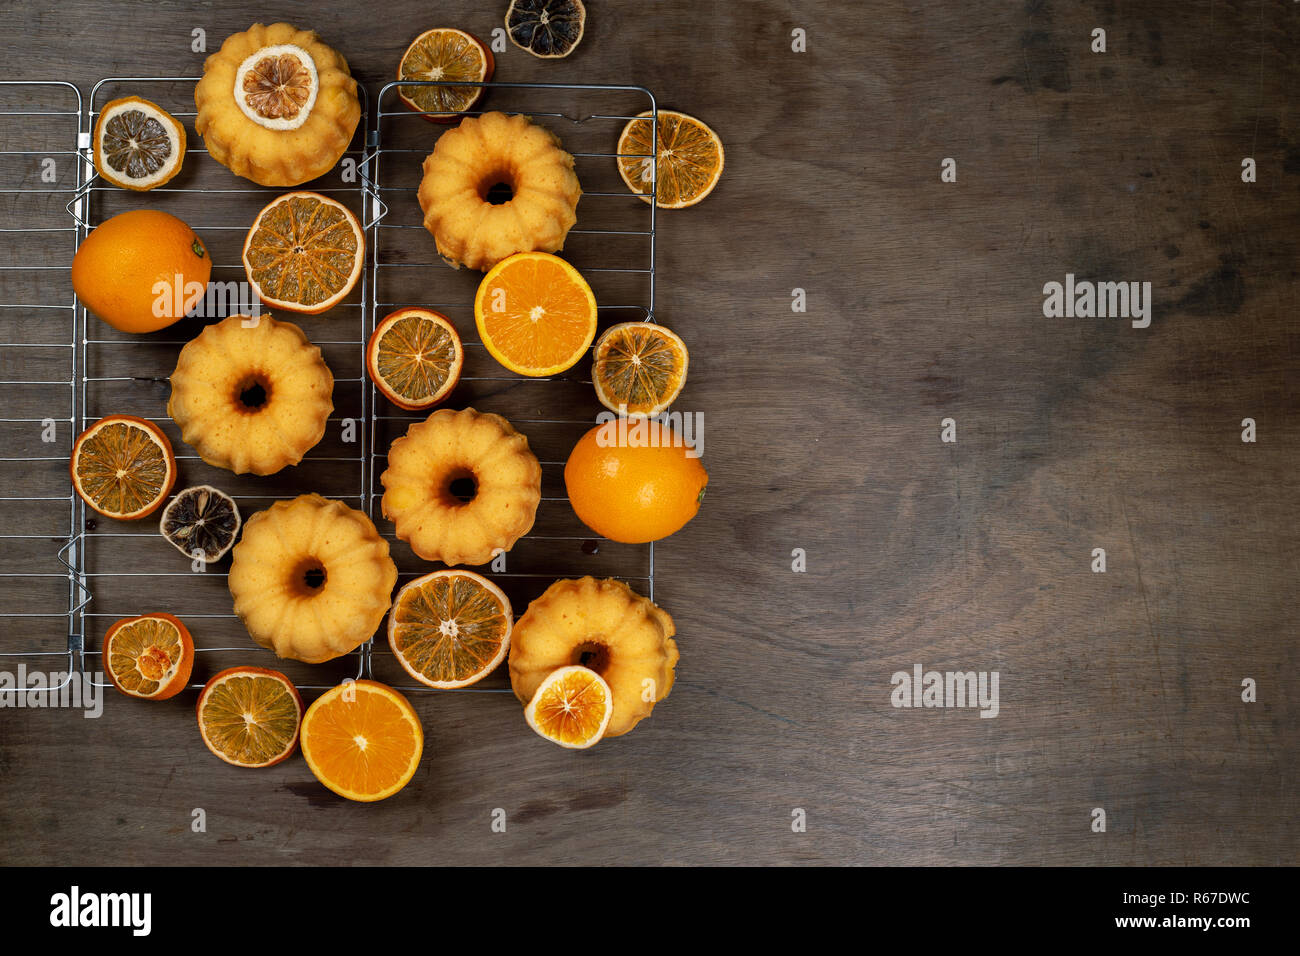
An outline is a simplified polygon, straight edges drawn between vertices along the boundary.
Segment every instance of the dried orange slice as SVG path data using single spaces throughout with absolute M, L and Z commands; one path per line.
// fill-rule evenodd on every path
M 609 327 L 596 345 L 592 376 L 598 399 L 608 408 L 623 415 L 636 416 L 654 416 L 665 410 L 676 398 L 684 386 L 688 365 L 687 349 L 679 336 L 662 326 L 649 322 L 628 322 Z
M 281 762 L 291 755 L 297 745 L 304 704 L 294 684 L 281 672 L 257 667 L 243 666 L 222 670 L 210 679 L 200 693 L 197 706 L 198 723 L 203 741 L 212 753 L 227 763 L 243 767 L 267 767 Z
M 422 754 L 423 732 L 417 715 L 407 699 L 394 689 L 369 679 L 346 682 L 327 691 L 308 708 L 302 723 L 300 740 L 303 754 L 312 772 L 323 785 L 346 799 L 365 802 L 382 800 L 400 791 L 414 776 Z
M 583 357 L 595 337 L 598 305 L 589 285 L 573 266 L 556 256 L 541 252 L 524 252 L 506 258 L 489 270 L 481 281 L 475 299 L 475 320 L 482 342 L 494 358 L 509 370 L 531 377 L 554 375 L 571 367 Z
M 725 156 L 723 145 L 716 133 L 702 121 L 681 112 L 660 109 L 658 113 L 657 162 L 652 162 L 650 156 L 654 152 L 652 111 L 644 112 L 627 124 L 619 138 L 617 151 L 619 172 L 629 189 L 649 203 L 651 193 L 656 194 L 656 205 L 661 208 L 674 209 L 689 207 L 703 200 L 715 187 L 723 171 Z
M 194 656 L 194 646 L 190 633 L 179 619 L 170 614 L 159 612 L 120 620 L 111 625 L 103 641 L 102 658 L 104 670 L 118 690 L 129 696 L 153 700 L 165 700 L 178 694 L 187 684 L 191 674 Z
M 369 338 L 366 353 L 367 371 L 379 391 L 398 407 L 408 410 L 418 410 L 432 407 L 445 399 L 456 386 L 463 366 L 463 346 L 454 325 L 441 313 L 419 308 L 405 308 L 392 313 L 383 319 Z
M 450 28 L 436 28 L 424 32 L 413 41 L 402 56 L 397 73 L 397 80 L 488 82 L 494 71 L 494 57 L 487 46 L 466 31 Z M 398 88 L 398 96 L 406 106 L 433 122 L 449 122 L 475 106 L 485 89 L 478 86 L 402 86 Z
M 305 190 L 282 195 L 262 209 L 248 234 L 243 251 L 243 263 L 249 282 L 266 305 L 295 313 L 318 314 L 327 311 L 350 293 L 361 275 L 366 244 L 359 220 L 345 205 L 323 195 Z
M 98 420 L 79 436 L 72 451 L 70 469 L 74 490 L 92 509 L 106 516 L 126 520 L 144 517 L 155 511 L 167 497 L 176 480 L 176 460 L 169 440 L 156 424 L 134 416 L 112 415 Z
M 393 654 L 409 674 L 422 683 L 435 688 L 448 689 L 474 684 L 495 669 L 507 655 L 513 622 L 512 606 L 504 593 L 492 582 L 473 572 L 453 569 L 434 572 L 413 580 L 399 591 L 389 618 L 388 635 Z
M 529 726 L 546 739 L 570 749 L 585 749 L 594 745 L 604 736 L 613 712 L 612 692 L 604 679 L 594 671 L 580 665 L 570 665 L 555 670 L 541 684 L 525 708 L 525 716 Z
M 103 107 L 95 125 L 93 139 L 95 167 L 100 176 L 115 186 L 137 191 L 146 191 L 163 185 L 172 179 L 181 169 L 186 149 L 186 133 L 182 124 L 155 103 L 135 96 L 112 100 Z

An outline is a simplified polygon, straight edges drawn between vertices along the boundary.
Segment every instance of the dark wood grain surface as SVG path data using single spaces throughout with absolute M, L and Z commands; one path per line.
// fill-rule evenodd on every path
M 95 721 L 74 710 L 0 710 L 0 861 L 21 864 L 839 863 L 1272 864 L 1295 863 L 1297 479 L 1295 383 L 1300 140 L 1295 109 L 1300 6 L 1289 1 L 937 4 L 592 2 L 586 39 L 570 59 L 544 63 L 512 47 L 497 56 L 498 79 L 638 84 L 714 125 L 727 145 L 726 175 L 701 206 L 659 218 L 657 314 L 690 344 L 691 378 L 679 407 L 704 413 L 710 490 L 698 519 L 656 550 L 656 599 L 677 618 L 682 660 L 673 694 L 632 734 L 575 755 L 538 740 L 508 694 L 418 694 L 427 743 L 421 770 L 402 794 L 379 805 L 348 804 L 319 787 L 300 758 L 266 771 L 235 771 L 206 752 L 194 729 L 192 692 L 154 707 L 111 696 Z M 87 94 L 102 76 L 195 75 L 190 31 L 204 28 L 211 44 L 269 14 L 320 30 L 374 94 L 416 32 L 442 24 L 490 35 L 507 3 L 367 4 L 106 3 L 8 4 L 3 41 L 7 79 L 67 79 Z M 1149 329 L 1118 319 L 1043 317 L 1043 283 L 1084 279 L 1150 281 L 1155 304 Z M 891 674 L 923 668 L 1000 673 L 1000 713 L 891 707 Z M 26 578 L 0 578 L 4 614 L 66 606 L 67 593 Z M 6 497 L 60 488 L 57 465 L 6 468 Z M 4 539 L 6 572 L 37 566 L 59 542 Z M 5 617 L 4 649 L 29 648 L 37 621 Z M 58 398 L 8 390 L 5 403 L 30 418 Z M 4 271 L 5 303 L 35 280 Z M 6 349 L 5 379 L 36 360 Z M 19 426 L 3 425 L 7 447 L 37 440 Z M 0 503 L 5 532 L 32 518 Z M 940 161 L 956 159 L 957 182 L 940 182 Z M 957 443 L 940 442 L 942 419 L 956 421 Z M 1106 29 L 1106 53 L 1089 50 L 1095 27 Z M 1107 572 L 1092 573 L 1093 548 L 1105 548 Z M 806 30 L 807 52 L 791 51 L 793 29 Z M 1242 419 L 1256 421 L 1257 442 L 1242 442 Z M 1093 808 L 1106 810 L 1106 833 L 1092 832 Z M 1257 182 L 1242 182 L 1243 158 L 1255 159 Z M 806 290 L 807 312 L 791 311 L 794 288 Z M 1258 702 L 1241 701 L 1245 678 L 1257 682 Z M 793 549 L 805 549 L 807 572 L 792 572 Z M 493 809 L 506 811 L 506 833 L 492 832 Z M 29 214 L 8 196 L 10 223 Z M 157 593 L 119 595 L 153 605 Z

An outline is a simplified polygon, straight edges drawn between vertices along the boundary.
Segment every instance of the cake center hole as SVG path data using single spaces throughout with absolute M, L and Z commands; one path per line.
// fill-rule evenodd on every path
M 571 663 L 586 667 L 602 675 L 609 663 L 609 651 L 606 645 L 597 641 L 587 641 L 575 648 Z
M 308 566 L 303 575 L 303 582 L 307 588 L 314 591 L 318 589 L 324 585 L 326 578 L 326 574 L 324 569 L 317 565 Z
M 479 190 L 479 194 L 483 200 L 493 205 L 500 205 L 510 202 L 514 195 L 513 178 L 507 171 L 495 171 L 483 178 Z
M 239 404 L 246 410 L 256 410 L 262 408 L 269 399 L 269 391 L 265 383 L 257 379 L 251 379 L 241 384 L 238 396 Z
M 472 475 L 465 474 L 454 477 L 448 485 L 449 494 L 462 503 L 467 503 L 473 500 L 477 492 L 477 482 Z
M 487 202 L 493 205 L 502 205 L 510 202 L 513 197 L 513 188 L 507 183 L 503 181 L 491 185 L 485 193 L 484 198 Z

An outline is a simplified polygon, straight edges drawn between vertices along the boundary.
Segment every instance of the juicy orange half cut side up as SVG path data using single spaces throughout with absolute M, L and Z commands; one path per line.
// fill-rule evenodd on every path
M 114 415 L 99 420 L 79 436 L 74 446 L 70 461 L 71 477 L 75 491 L 92 509 L 109 517 L 128 520 L 144 517 L 155 511 L 163 502 L 176 482 L 176 460 L 169 440 L 157 425 L 134 416 Z
M 527 252 L 508 257 L 488 271 L 479 285 L 475 300 L 475 321 L 484 346 L 499 363 L 517 373 L 535 378 L 557 374 L 575 365 L 589 349 L 596 332 L 597 306 L 591 288 L 576 269 L 559 257 L 543 252 Z
M 514 618 L 509 600 L 495 584 L 473 572 L 452 569 L 432 573 L 416 579 L 400 590 L 389 618 L 388 640 L 395 656 L 410 675 L 428 686 L 445 689 L 467 686 L 481 680 L 506 658 Z
M 391 688 L 374 681 L 359 680 L 346 682 L 327 691 L 308 708 L 301 727 L 301 747 L 309 768 L 321 783 L 334 792 L 348 799 L 365 802 L 382 800 L 400 791 L 416 773 L 422 753 L 423 731 L 417 715 L 405 697 Z
M 397 80 L 488 82 L 494 72 L 494 58 L 489 48 L 467 32 L 450 28 L 435 28 L 425 32 L 415 39 L 402 56 L 397 73 Z M 399 97 L 405 105 L 435 122 L 447 122 L 473 107 L 482 96 L 485 88 L 476 86 L 400 86 L 398 90 Z
M 406 308 L 390 314 L 378 325 L 367 344 L 367 369 L 378 390 L 398 407 L 408 410 L 429 408 L 445 399 L 455 387 L 459 379 L 464 360 L 463 347 L 456 329 L 446 317 L 434 311 L 416 308 Z
M 262 209 L 247 236 L 243 252 L 243 263 L 249 283 L 267 306 L 297 313 L 318 314 L 328 310 L 348 295 L 360 277 L 365 251 L 363 231 L 357 217 L 343 204 L 317 193 L 302 191 L 283 195 Z
M 665 410 L 676 398 L 684 386 L 688 365 L 688 352 L 680 337 L 664 327 L 648 322 L 631 322 L 611 326 L 596 345 L 592 376 L 598 399 L 608 408 L 621 414 L 635 416 L 653 416 Z
M 619 173 L 629 188 L 648 203 L 653 193 L 660 208 L 675 209 L 692 206 L 704 199 L 715 187 L 723 171 L 725 154 L 722 142 L 715 132 L 700 120 L 680 112 L 660 109 L 658 113 L 657 145 L 653 137 L 655 125 L 650 118 L 654 113 L 647 111 L 629 122 L 621 134 L 617 148 Z M 651 155 L 657 155 L 657 160 L 652 162 Z
M 540 735 L 568 749 L 585 749 L 591 747 L 603 737 L 613 712 L 612 693 L 607 683 L 594 671 L 580 665 L 572 665 L 557 669 L 544 680 L 524 710 L 527 723 Z
M 109 629 L 103 642 L 102 659 L 105 672 L 120 691 L 127 695 L 144 699 L 161 700 L 173 697 L 186 687 L 191 675 L 194 655 L 193 641 L 185 625 L 173 615 L 160 612 L 116 621 Z
M 197 708 L 198 723 L 204 743 L 217 757 L 235 766 L 255 768 L 270 766 L 281 762 L 291 755 L 297 744 L 304 705 L 293 683 L 281 672 L 255 667 L 233 667 L 221 671 L 212 677 L 200 693 Z

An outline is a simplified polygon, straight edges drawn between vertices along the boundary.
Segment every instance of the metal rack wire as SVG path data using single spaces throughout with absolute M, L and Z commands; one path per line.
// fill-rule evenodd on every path
M 82 95 L 70 82 L 1 81 L 0 86 L 0 195 L 4 195 L 5 215 L 0 231 L 2 293 L 0 297 L 0 386 L 6 417 L 0 419 L 6 455 L 0 460 L 0 522 L 8 556 L 0 573 L 0 617 L 5 624 L 0 656 L 6 666 L 25 667 L 28 658 L 45 666 L 66 661 L 66 672 L 56 684 L 47 678 L 47 690 L 60 691 L 79 673 L 82 644 L 77 616 L 89 598 L 74 570 L 79 557 L 79 500 L 71 493 L 64 470 L 80 415 L 76 370 L 76 305 L 67 272 L 83 234 L 61 214 L 62 198 L 80 191 L 83 173 L 77 150 L 82 138 Z
M 55 656 L 67 659 L 69 677 L 94 672 L 95 643 L 112 620 L 158 608 L 139 608 L 140 583 L 191 625 L 196 645 L 195 688 L 215 670 L 261 655 L 231 610 L 225 582 L 229 558 L 199 574 L 186 568 L 151 526 L 113 521 L 89 512 L 67 484 L 66 465 L 74 436 L 105 413 L 133 413 L 170 431 L 181 472 L 178 487 L 207 482 L 229 491 L 245 511 L 311 489 L 358 505 L 391 542 L 401 583 L 431 569 L 398 540 L 379 510 L 380 476 L 389 443 L 421 416 L 390 406 L 364 372 L 363 346 L 384 314 L 408 304 L 437 309 L 455 321 L 467 349 L 465 372 L 448 405 L 500 412 L 525 433 L 543 465 L 543 500 L 534 529 L 506 556 L 507 568 L 483 567 L 520 609 L 555 578 L 588 574 L 622 578 L 654 598 L 654 545 L 629 546 L 601 540 L 577 521 L 563 493 L 562 469 L 569 449 L 600 412 L 585 363 L 553 379 L 521 379 L 497 367 L 473 332 L 472 300 L 480 274 L 453 270 L 439 260 L 414 200 L 421 164 L 441 130 L 397 101 L 397 82 L 382 87 L 372 116 L 362 87 L 363 113 L 357 137 L 345 156 L 354 178 L 341 182 L 339 170 L 303 188 L 328 193 L 353 208 L 365 225 L 368 258 L 360 282 L 349 298 L 321 317 L 296 317 L 335 373 L 335 411 L 326 439 L 298 466 L 264 480 L 240 478 L 206 465 L 182 443 L 166 410 L 166 383 L 179 350 L 201 327 L 195 318 L 147 336 L 125 336 L 100 323 L 75 300 L 67 277 L 72 255 L 92 228 L 119 211 L 140 207 L 138 196 L 101 184 L 93 167 L 89 136 L 101 105 L 116 96 L 141 94 L 190 125 L 194 77 L 110 77 L 96 82 L 86 103 L 70 83 L 0 84 L 70 98 L 66 109 L 0 112 L 1 162 L 36 156 L 69 157 L 63 180 L 38 195 L 26 184 L 3 183 L 4 194 L 33 195 L 41 207 L 27 219 L 10 217 L 0 237 L 46 234 L 62 242 L 62 257 L 1 268 L 63 283 L 57 296 L 39 288 L 25 301 L 0 301 L 0 331 L 6 350 L 57 350 L 69 368 L 61 379 L 0 374 L 0 389 L 59 386 L 68 405 L 58 454 L 5 458 L 0 468 L 23 468 L 36 461 L 61 464 L 40 489 L 17 474 L 5 487 L 50 493 L 0 496 L 0 527 L 8 538 L 56 544 L 57 571 L 0 571 L 6 590 L 1 618 L 41 619 L 67 631 L 28 651 L 5 646 L 0 657 Z M 654 319 L 655 207 L 628 191 L 616 172 L 618 135 L 627 121 L 646 111 L 657 118 L 654 96 L 641 86 L 487 83 L 483 108 L 523 114 L 553 129 L 576 160 L 584 197 L 563 254 L 588 278 L 598 298 L 600 323 Z M 213 281 L 244 278 L 239 251 L 249 223 L 277 191 L 249 184 L 210 160 L 192 131 L 183 170 L 172 182 L 148 193 L 148 206 L 177 214 L 200 234 L 213 257 Z M 429 689 L 412 683 L 386 649 L 370 642 L 331 665 L 275 664 L 303 689 L 324 689 L 345 676 L 376 677 L 410 692 Z M 59 148 L 10 150 L 27 132 L 7 130 L 14 117 L 57 116 Z M 16 593 L 31 576 L 62 579 L 67 603 L 56 612 Z M 63 509 L 68 523 L 55 534 L 32 520 L 10 521 L 3 508 L 11 502 L 22 508 L 40 502 Z M 35 308 L 67 316 L 64 327 L 12 332 L 10 319 Z M 52 416 L 0 418 L 0 427 L 35 427 Z M 467 692 L 509 692 L 505 677 L 496 675 Z M 348 419 L 357 425 L 355 446 L 334 438 Z

